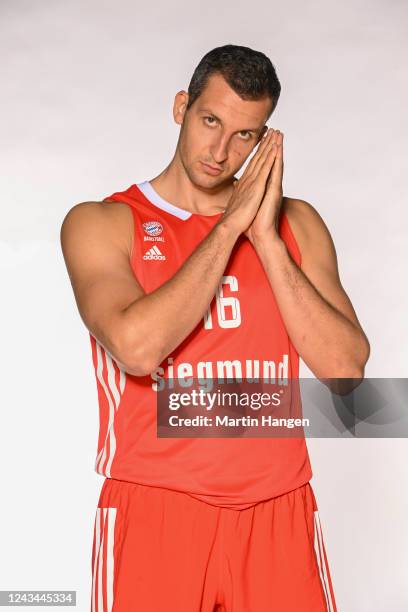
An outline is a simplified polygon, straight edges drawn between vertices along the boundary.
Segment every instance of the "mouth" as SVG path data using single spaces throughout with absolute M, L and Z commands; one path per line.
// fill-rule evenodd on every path
M 222 171 L 222 169 L 215 167 L 212 166 L 203 162 L 200 162 L 207 173 L 213 175 L 217 175 L 221 173 Z

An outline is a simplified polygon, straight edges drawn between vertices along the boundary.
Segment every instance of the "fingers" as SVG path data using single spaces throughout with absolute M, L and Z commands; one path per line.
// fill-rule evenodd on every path
M 265 183 L 270 175 L 271 169 L 274 165 L 276 158 L 278 150 L 278 144 L 280 141 L 280 134 L 279 130 L 276 130 L 273 135 L 271 139 L 270 145 L 267 150 L 265 155 L 261 158 L 256 167 L 255 171 L 258 178 L 264 183 Z
M 273 166 L 268 179 L 268 188 L 271 186 L 277 186 L 280 190 L 282 186 L 283 170 L 283 133 L 277 131 L 276 145 L 276 149 L 274 161 Z
M 270 127 L 260 143 L 257 151 L 250 161 L 243 174 L 241 180 L 245 178 L 254 180 L 258 178 L 265 184 L 267 182 L 269 187 L 271 182 L 275 183 L 282 179 L 283 169 L 283 154 L 282 150 L 283 134 L 278 130 L 274 130 Z M 271 171 L 274 167 L 275 171 Z M 275 168 L 275 162 L 277 167 Z
M 262 157 L 265 153 L 270 142 L 273 131 L 270 127 L 267 131 L 261 141 L 256 152 L 251 159 L 246 168 L 242 176 L 242 179 L 245 175 L 247 177 L 251 175 L 255 168 L 258 162 Z
M 259 156 L 255 160 L 255 162 L 252 171 L 252 175 L 258 175 L 265 162 L 266 162 L 273 148 L 274 143 L 276 139 L 276 132 L 271 128 L 269 132 L 268 131 L 267 141 Z

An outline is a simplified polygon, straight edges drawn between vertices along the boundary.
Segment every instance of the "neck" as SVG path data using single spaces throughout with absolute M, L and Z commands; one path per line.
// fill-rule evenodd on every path
M 150 181 L 151 184 L 161 197 L 169 202 L 193 213 L 207 215 L 213 215 L 224 211 L 233 192 L 232 179 L 212 189 L 208 189 L 194 184 L 190 179 L 185 170 L 180 158 L 178 149 L 169 165 L 158 175 Z

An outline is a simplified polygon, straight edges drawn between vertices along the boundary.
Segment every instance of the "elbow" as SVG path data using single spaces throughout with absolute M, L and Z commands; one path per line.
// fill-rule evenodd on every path
M 338 370 L 336 377 L 340 379 L 348 380 L 352 380 L 356 382 L 356 386 L 364 379 L 365 373 L 365 369 L 364 365 L 359 363 L 359 364 L 350 365 L 350 367 L 346 367 L 342 370 Z
M 159 357 L 159 352 L 156 348 L 157 344 L 157 340 L 153 334 L 145 334 L 146 325 L 140 324 L 140 320 L 136 325 L 131 325 L 122 317 L 111 334 L 111 341 L 115 345 L 116 353 L 124 367 L 125 371 L 134 376 L 143 377 L 148 375 L 156 370 L 160 364 Z
M 363 373 L 366 364 L 370 356 L 371 350 L 370 344 L 367 337 L 364 334 L 363 344 L 364 348 L 363 349 L 363 366 L 362 364 Z
M 348 356 L 346 360 L 342 359 L 340 363 L 339 360 L 334 367 L 335 375 L 337 378 L 348 379 L 352 379 L 358 381 L 358 385 L 364 379 L 365 373 L 365 367 L 370 355 L 370 345 L 367 338 L 363 332 L 360 343 L 354 347 L 353 354 Z
M 361 383 L 365 376 L 365 367 L 370 355 L 370 345 L 366 336 L 364 335 L 362 340 L 362 344 L 353 364 L 351 364 L 349 368 L 345 369 L 341 376 L 343 378 L 351 379 L 356 382 L 354 386 L 356 387 Z
M 347 360 L 340 363 L 336 360 L 328 372 L 327 365 L 323 376 L 317 376 L 321 382 L 327 386 L 331 392 L 340 395 L 348 395 L 361 384 L 365 376 L 365 366 L 368 360 L 370 353 L 370 346 L 367 339 L 365 337 L 360 352 Z
M 155 371 L 161 363 L 159 361 L 149 345 L 139 343 L 136 348 L 133 346 L 123 346 L 119 352 L 121 361 L 124 365 L 126 371 L 132 375 L 141 377 L 146 376 Z
M 364 378 L 364 370 L 357 369 L 351 370 L 350 369 L 337 373 L 336 377 L 318 377 L 321 382 L 333 393 L 337 395 L 347 395 L 350 393 L 360 385 Z

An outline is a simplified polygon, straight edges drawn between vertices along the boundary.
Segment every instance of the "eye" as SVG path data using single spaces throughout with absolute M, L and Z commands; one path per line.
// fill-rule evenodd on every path
M 252 135 L 251 132 L 244 130 L 240 132 L 239 133 L 242 139 L 247 140 L 249 140 L 250 139 Z
M 217 121 L 214 117 L 210 116 L 206 116 L 205 118 L 204 116 L 204 123 L 205 121 L 207 125 L 209 125 L 213 126 Z

